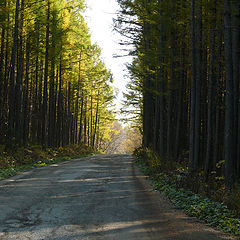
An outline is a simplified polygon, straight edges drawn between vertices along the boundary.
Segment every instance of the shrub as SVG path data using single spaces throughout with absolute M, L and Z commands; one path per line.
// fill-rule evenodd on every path
M 199 172 L 197 176 L 192 176 L 189 171 L 186 163 L 174 162 L 168 166 L 169 162 L 163 159 L 158 158 L 156 154 L 151 153 L 150 150 L 137 149 L 134 153 L 136 161 L 143 173 L 150 176 L 152 180 L 152 184 L 154 188 L 167 195 L 172 202 L 179 207 L 181 207 L 187 214 L 203 220 L 210 225 L 226 232 L 240 236 L 240 185 L 236 186 L 230 195 L 226 193 L 224 182 L 224 178 L 218 177 L 213 171 L 207 182 L 204 181 L 203 172 Z M 210 197 L 206 197 L 207 194 Z
M 29 146 L 24 148 L 23 147 L 15 149 L 11 149 L 5 152 L 5 146 L 0 146 L 0 179 L 15 175 L 20 171 L 30 168 L 35 167 L 45 166 L 49 164 L 70 159 L 76 157 L 87 155 L 93 152 L 92 149 L 87 146 L 83 145 L 79 146 L 80 145 L 73 145 L 64 147 L 56 148 L 58 149 L 49 148 L 43 151 L 41 146 L 37 145 L 33 146 Z

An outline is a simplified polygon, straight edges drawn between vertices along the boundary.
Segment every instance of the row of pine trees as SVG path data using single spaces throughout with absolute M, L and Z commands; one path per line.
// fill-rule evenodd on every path
M 129 90 L 126 95 L 128 103 L 140 109 L 140 118 L 142 126 L 144 147 L 152 149 L 162 158 L 182 161 L 187 158 L 191 172 L 195 175 L 202 171 L 206 181 L 212 173 L 219 177 L 224 177 L 227 188 L 231 189 L 234 184 L 240 180 L 240 87 L 239 83 L 240 57 L 240 0 L 234 0 L 117 0 L 121 7 L 115 26 L 126 38 L 126 42 L 122 42 L 134 57 L 133 63 L 128 66 L 131 80 L 128 86 Z
M 88 29 L 82 14 L 85 7 L 83 0 L 1 0 L 0 5 L 0 98 L 0 144 L 10 148 L 30 144 L 40 144 L 44 147 L 56 147 L 83 143 L 96 148 L 100 143 L 103 136 L 104 125 L 112 118 L 112 113 L 108 110 L 113 98 L 113 91 L 111 86 L 112 78 L 111 74 L 106 68 L 100 57 L 101 52 L 98 46 L 91 43 Z

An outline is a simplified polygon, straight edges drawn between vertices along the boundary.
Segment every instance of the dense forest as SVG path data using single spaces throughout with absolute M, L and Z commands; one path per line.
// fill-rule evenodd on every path
M 161 159 L 165 159 L 169 162 L 177 160 L 181 162 L 187 161 L 191 176 L 202 176 L 205 181 L 212 175 L 219 179 L 225 179 L 226 189 L 231 190 L 235 183 L 239 182 L 240 176 L 240 111 L 239 98 L 240 94 L 239 75 L 240 66 L 239 62 L 240 52 L 240 0 L 117 0 L 121 7 L 115 22 L 115 29 L 125 36 L 126 41 L 122 41 L 121 45 L 134 57 L 133 63 L 128 65 L 129 74 L 131 78 L 126 95 L 127 104 L 135 108 L 135 113 L 138 118 L 143 135 L 143 146 L 156 152 Z
M 28 145 L 42 145 L 43 149 L 49 147 L 58 147 L 73 144 L 84 144 L 97 149 L 106 139 L 105 133 L 113 121 L 114 117 L 111 108 L 113 99 L 112 76 L 101 59 L 101 52 L 99 47 L 91 42 L 88 28 L 82 14 L 85 8 L 83 0 L 43 0 L 39 1 L 29 0 L 0 0 L 0 52 L 0 145 L 9 148 L 15 148 Z
M 168 161 L 187 161 L 190 171 L 193 176 L 203 173 L 205 181 L 213 174 L 220 178 L 224 178 L 227 190 L 240 180 L 240 108 L 239 101 L 240 87 L 239 82 L 240 58 L 240 2 L 236 0 L 170 0 L 117 0 L 121 8 L 115 21 L 115 29 L 127 38 L 120 43 L 135 58 L 128 68 L 131 81 L 128 85 L 128 91 L 125 95 L 132 117 L 135 112 L 143 137 L 143 146 L 157 153 L 159 157 Z M 72 144 L 84 144 L 94 148 L 107 149 L 114 131 L 120 131 L 114 122 L 114 115 L 111 110 L 114 94 L 112 86 L 113 77 L 101 59 L 101 50 L 97 45 L 91 43 L 89 31 L 82 14 L 85 8 L 83 0 L 44 0 L 38 1 L 28 0 L 2 0 L 0 6 L 0 145 L 9 149 L 29 145 L 40 145 L 44 148 L 66 146 Z M 116 150 L 117 146 L 112 147 Z

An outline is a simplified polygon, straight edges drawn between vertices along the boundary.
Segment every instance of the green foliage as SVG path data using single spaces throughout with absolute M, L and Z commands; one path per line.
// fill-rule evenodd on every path
M 8 1 L 2 0 L 0 4 L 0 29 L 1 35 L 0 48 L 4 57 L 0 63 L 0 114 L 1 118 L 0 127 L 0 144 L 7 145 L 13 148 L 17 146 L 16 158 L 19 164 L 27 164 L 32 158 L 28 159 L 28 154 L 22 154 L 21 145 L 41 144 L 45 147 L 53 147 L 66 146 L 70 144 L 87 144 L 93 148 L 99 148 L 98 136 L 105 133 L 100 131 L 112 121 L 106 121 L 106 118 L 111 119 L 115 118 L 112 111 L 114 94 L 112 85 L 113 79 L 112 75 L 103 62 L 101 55 L 101 50 L 98 45 L 91 42 L 91 38 L 87 24 L 84 18 L 85 0 L 61 0 L 37 1 L 33 0 L 19 1 L 20 5 L 18 9 L 15 1 Z M 15 75 L 11 82 L 15 86 L 16 92 L 11 90 L 9 73 L 13 66 Z M 20 40 L 17 45 L 14 41 L 12 31 L 18 27 L 16 38 Z M 16 112 L 12 118 L 13 124 L 9 130 L 9 112 Z M 1 162 L 6 161 L 6 165 L 15 160 L 4 157 Z M 45 158 L 41 152 L 36 152 L 36 158 Z M 12 54 L 17 55 L 16 60 L 11 64 Z M 4 91 L 10 94 L 3 94 L 3 76 L 7 76 L 4 82 Z M 10 104 L 9 98 L 14 99 L 14 104 Z M 18 18 L 15 24 L 15 17 L 18 13 Z M 16 49 L 17 54 L 11 49 Z M 15 70 L 15 62 L 18 66 Z M 71 155 L 71 149 L 67 154 Z
M 156 172 L 156 166 L 158 169 L 160 165 L 161 166 L 159 158 L 149 150 L 137 149 L 134 154 L 137 163 L 143 173 L 150 176 L 152 180 L 152 184 L 155 189 L 168 196 L 169 199 L 177 206 L 182 209 L 189 215 L 205 221 L 208 225 L 216 228 L 230 234 L 234 234 L 240 237 L 240 218 L 236 211 L 231 210 L 223 203 L 211 200 L 210 199 L 195 193 L 193 191 L 183 188 L 179 187 L 176 181 L 173 181 L 174 178 L 179 178 L 182 174 L 186 174 L 189 172 L 184 167 L 180 167 L 176 169 L 175 173 L 167 174 L 160 171 Z M 232 196 L 231 200 L 239 203 L 240 189 L 236 190 Z
M 82 157 L 93 153 L 92 149 L 85 145 L 72 145 L 70 146 L 62 147 L 55 149 L 50 148 L 45 151 L 42 150 L 41 146 L 34 146 L 23 148 L 16 149 L 15 151 L 10 151 L 6 152 L 2 150 L 5 149 L 0 145 L 0 179 L 2 179 L 13 176 L 22 171 L 33 168 L 37 167 L 41 167 L 60 162 L 69 160 L 75 158 Z

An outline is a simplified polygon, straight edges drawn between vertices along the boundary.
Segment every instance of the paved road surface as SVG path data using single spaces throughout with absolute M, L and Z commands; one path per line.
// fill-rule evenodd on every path
M 132 164 L 132 158 L 127 155 L 99 155 L 36 169 L 0 182 L 0 240 L 108 240 L 214 240 L 229 239 L 199 223 L 194 219 L 187 217 L 176 209 L 162 196 L 158 193 L 153 191 L 147 181 Z

